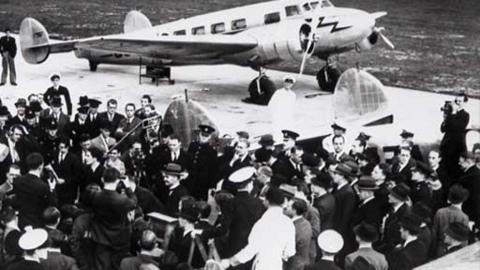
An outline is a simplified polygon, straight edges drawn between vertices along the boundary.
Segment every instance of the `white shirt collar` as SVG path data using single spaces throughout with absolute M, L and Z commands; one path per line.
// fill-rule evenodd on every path
M 394 212 L 395 213 L 403 206 L 404 202 L 401 203 L 397 205 L 393 206 Z

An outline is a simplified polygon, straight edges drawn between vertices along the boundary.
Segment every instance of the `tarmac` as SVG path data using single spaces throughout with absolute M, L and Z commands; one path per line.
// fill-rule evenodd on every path
M 248 96 L 248 86 L 258 73 L 250 68 L 230 65 L 173 67 L 171 74 L 175 82 L 174 86 L 162 81 L 158 86 L 145 77 L 139 85 L 139 66 L 99 65 L 97 72 L 90 72 L 87 60 L 76 58 L 73 53 L 52 54 L 43 64 L 32 65 L 25 62 L 19 50 L 16 58 L 17 80 L 18 86 L 6 85 L 0 88 L 0 97 L 10 110 L 14 110 L 14 102 L 20 97 L 26 97 L 31 93 L 43 93 L 50 86 L 49 75 L 54 72 L 61 72 L 61 83 L 70 90 L 72 101 L 76 109 L 79 96 L 86 95 L 91 98 L 97 98 L 105 102 L 100 107 L 101 112 L 106 109 L 106 101 L 110 98 L 116 98 L 119 103 L 118 111 L 122 113 L 125 103 L 132 102 L 138 104 L 143 94 L 150 94 L 157 111 L 163 114 L 173 97 L 184 95 L 184 91 L 188 88 L 188 98 L 197 101 L 209 111 L 220 130 L 220 134 L 233 134 L 239 130 L 247 130 L 254 138 L 271 132 L 271 117 L 268 107 L 244 103 L 242 99 Z M 422 91 L 385 86 L 384 90 L 389 102 L 389 110 L 394 114 L 394 123 L 386 126 L 362 127 L 360 119 L 344 123 L 351 128 L 346 132 L 355 137 L 359 130 L 372 135 L 372 142 L 389 145 L 398 143 L 401 130 L 406 129 L 414 133 L 416 142 L 432 143 L 441 139 L 440 127 L 443 117 L 441 110 L 445 100 L 452 100 L 453 96 Z M 315 77 L 302 74 L 293 88 L 297 96 L 295 114 L 296 129 L 303 139 L 329 133 L 334 119 L 332 94 L 319 91 Z M 480 128 L 480 99 L 472 99 L 464 106 L 470 114 L 470 128 Z M 280 71 L 268 70 L 267 74 L 278 87 L 282 87 L 282 79 L 287 73 Z M 312 94 L 319 94 L 309 98 L 305 97 Z

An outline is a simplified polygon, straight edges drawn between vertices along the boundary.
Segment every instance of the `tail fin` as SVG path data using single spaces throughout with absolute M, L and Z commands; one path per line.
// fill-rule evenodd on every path
M 78 42 L 76 40 L 70 41 L 60 41 L 52 43 L 50 41 L 48 33 L 43 25 L 35 19 L 28 17 L 23 20 L 20 26 L 20 30 L 19 34 L 20 38 L 20 44 L 22 55 L 26 62 L 33 64 L 39 64 L 45 61 L 51 53 L 69 52 L 74 49 L 74 45 Z
M 138 11 L 134 10 L 132 10 L 126 15 L 124 23 L 124 33 L 127 33 L 135 31 L 142 29 L 150 28 L 153 26 L 152 25 L 149 19 L 142 13 Z
M 348 121 L 359 120 L 365 124 L 373 123 L 380 119 L 384 118 L 389 115 L 388 108 L 388 101 L 384 93 L 382 83 L 373 76 L 365 71 L 352 68 L 347 70 L 341 75 L 335 88 L 334 101 L 335 119 L 344 119 Z

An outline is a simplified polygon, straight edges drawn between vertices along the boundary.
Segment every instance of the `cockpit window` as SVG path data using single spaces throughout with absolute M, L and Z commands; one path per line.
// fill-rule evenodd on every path
M 310 5 L 313 10 L 316 8 L 319 2 L 317 1 L 313 1 L 315 2 L 310 2 Z
M 205 33 L 205 27 L 203 26 L 198 27 L 192 28 L 192 35 L 204 35 Z
M 243 29 L 247 27 L 246 19 L 239 19 L 232 21 L 231 28 L 232 30 L 236 30 Z
M 334 5 L 328 0 L 322 0 L 321 3 L 321 7 L 331 7 Z
M 212 24 L 211 27 L 211 33 L 214 34 L 218 33 L 225 32 L 225 24 L 223 23 L 218 23 L 216 24 Z
M 291 16 L 298 15 L 300 14 L 300 10 L 299 10 L 298 6 L 294 5 L 290 6 L 286 6 L 285 8 L 286 14 L 287 17 Z
M 264 18 L 264 23 L 266 24 L 270 24 L 275 23 L 280 21 L 280 13 L 278 12 L 273 12 L 275 13 L 270 13 L 265 15 Z

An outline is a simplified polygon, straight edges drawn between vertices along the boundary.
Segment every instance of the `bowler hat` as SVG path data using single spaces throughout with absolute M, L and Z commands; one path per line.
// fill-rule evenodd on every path
M 404 138 L 409 138 L 414 137 L 414 133 L 408 131 L 404 129 L 403 129 L 401 133 L 400 134 L 401 137 Z
M 327 173 L 321 172 L 315 177 L 311 179 L 311 184 L 317 186 L 319 186 L 327 190 L 331 187 L 333 180 L 331 176 Z
M 40 102 L 36 101 L 30 102 L 30 106 L 29 104 L 30 109 L 34 112 L 39 112 L 43 110 L 43 108 L 41 106 Z
M 354 232 L 358 237 L 364 241 L 369 242 L 374 242 L 378 237 L 378 229 L 374 226 L 363 221 L 361 223 L 354 227 Z
M 379 188 L 377 184 L 376 183 L 375 179 L 370 176 L 361 176 L 358 182 L 357 183 L 358 188 L 361 190 L 369 190 L 373 191 L 378 189 Z
M 450 223 L 445 233 L 455 240 L 463 242 L 464 241 L 468 241 L 470 233 L 469 227 L 460 222 L 454 222 Z
M 406 201 L 410 192 L 410 189 L 407 185 L 403 183 L 400 183 L 396 185 L 390 190 L 390 194 L 398 199 L 402 201 Z
M 416 215 L 412 213 L 406 213 L 400 221 L 400 223 L 401 227 L 407 230 L 412 234 L 415 235 L 419 233 L 421 228 L 420 227 L 422 221 L 421 218 Z
M 89 100 L 88 96 L 80 96 L 79 99 L 78 105 L 82 107 L 85 106 L 87 106 L 88 108 L 89 104 Z
M 27 102 L 26 99 L 22 98 L 20 98 L 15 102 L 15 106 L 17 107 L 22 106 L 20 107 L 25 107 L 27 106 Z
M 163 171 L 166 174 L 170 175 L 174 175 L 178 176 L 182 174 L 183 172 L 181 165 L 174 163 L 168 163 L 165 167 Z
M 61 98 L 58 96 L 53 96 L 50 102 L 50 105 L 53 107 L 61 107 L 63 104 Z
M 25 118 L 27 119 L 31 119 L 35 118 L 35 114 L 28 106 L 25 111 Z
M 10 112 L 9 112 L 7 107 L 5 106 L 1 106 L 0 109 L 0 116 L 6 116 L 10 115 Z
M 271 134 L 267 134 L 262 136 L 261 137 L 259 141 L 259 144 L 262 145 L 266 146 L 270 146 L 274 144 L 274 140 L 272 135 Z
M 290 138 L 296 140 L 299 136 L 299 134 L 293 131 L 289 130 L 283 130 L 281 131 L 282 133 L 284 138 Z
M 191 222 L 196 222 L 199 216 L 199 211 L 195 203 L 188 203 L 186 204 L 182 204 L 182 206 L 180 210 L 179 217 L 183 218 Z
M 209 135 L 213 133 L 215 130 L 214 128 L 208 125 L 207 125 L 202 124 L 198 126 L 199 129 L 201 133 Z

